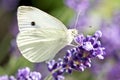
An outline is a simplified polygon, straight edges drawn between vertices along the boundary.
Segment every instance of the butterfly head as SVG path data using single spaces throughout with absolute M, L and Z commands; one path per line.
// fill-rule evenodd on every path
M 71 29 L 70 32 L 71 30 L 71 35 L 74 37 L 78 35 L 78 31 L 75 29 Z
M 76 37 L 78 35 L 78 31 L 75 29 L 69 29 L 68 32 L 68 36 L 67 34 L 68 39 L 68 43 L 71 43 L 75 36 Z

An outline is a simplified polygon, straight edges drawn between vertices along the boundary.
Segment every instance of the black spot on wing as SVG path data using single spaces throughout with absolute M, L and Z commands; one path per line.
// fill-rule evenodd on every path
M 33 20 L 31 23 L 32 26 L 35 26 L 35 22 Z

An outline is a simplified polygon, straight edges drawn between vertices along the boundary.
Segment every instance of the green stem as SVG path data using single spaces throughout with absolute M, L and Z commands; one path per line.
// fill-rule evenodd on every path
M 52 75 L 51 74 L 47 76 L 44 80 L 52 80 Z

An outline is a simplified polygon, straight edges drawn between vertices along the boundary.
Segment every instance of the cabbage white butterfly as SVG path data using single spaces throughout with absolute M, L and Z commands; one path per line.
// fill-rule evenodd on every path
M 58 51 L 67 45 L 69 45 L 72 41 L 75 35 L 76 37 L 77 33 L 77 30 L 75 29 L 67 29 L 64 24 L 57 19 L 46 13 L 34 7 L 28 6 L 20 6 L 18 9 L 17 15 L 18 21 L 19 31 L 17 38 L 17 43 L 18 47 L 22 54 L 25 58 L 32 62 L 41 62 L 46 61 L 52 59 L 56 55 Z

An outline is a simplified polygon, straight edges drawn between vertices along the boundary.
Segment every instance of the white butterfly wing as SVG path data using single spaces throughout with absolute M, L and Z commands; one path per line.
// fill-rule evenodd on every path
M 67 29 L 63 23 L 57 19 L 50 15 L 34 7 L 28 6 L 20 6 L 18 9 L 18 13 L 17 14 L 18 20 L 19 30 L 21 31 L 28 30 L 36 28 L 50 28 L 63 30 L 67 30 Z
M 17 37 L 17 43 L 20 50 L 23 56 L 27 59 L 32 62 L 41 62 L 51 59 L 55 56 L 58 51 L 66 45 L 67 45 L 66 38 L 66 36 L 63 30 L 59 30 L 53 29 L 49 30 L 43 29 L 35 29 L 37 30 L 24 31 L 20 32 Z
M 18 47 L 20 50 L 23 56 L 27 59 L 32 62 L 42 62 L 53 58 L 58 51 L 66 45 L 70 43 L 72 41 L 72 37 L 74 37 L 70 35 L 70 37 L 68 34 L 69 32 L 62 22 L 61 22 L 57 19 L 42 11 L 36 8 L 28 6 L 20 6 L 18 9 L 17 18 L 18 16 L 18 24 L 20 33 L 18 34 L 17 39 L 17 43 Z M 70 32 L 71 34 L 71 31 Z

